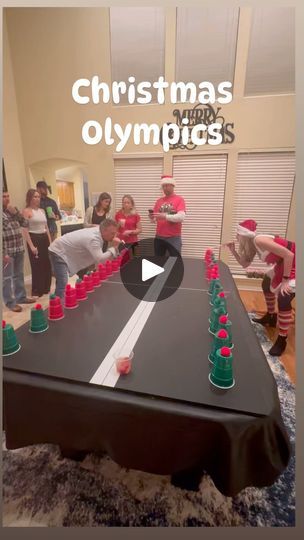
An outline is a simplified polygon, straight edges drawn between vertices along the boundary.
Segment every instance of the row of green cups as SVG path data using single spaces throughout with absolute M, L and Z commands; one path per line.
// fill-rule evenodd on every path
M 12 325 L 7 323 L 4 321 L 2 322 L 3 334 L 3 354 L 4 356 L 13 354 L 19 351 L 21 347 L 20 345 L 14 329 Z M 44 313 L 41 305 L 37 304 L 34 308 L 31 309 L 31 319 L 29 332 L 34 333 L 40 333 L 45 331 L 48 329 L 48 325 L 47 320 Z
M 211 303 L 213 307 L 210 318 L 210 332 L 214 334 L 214 338 L 211 351 L 208 357 L 210 362 L 212 363 L 212 369 L 209 375 L 210 382 L 215 386 L 222 389 L 228 389 L 233 387 L 235 383 L 233 375 L 233 369 L 232 365 L 233 361 L 233 356 L 231 350 L 233 346 L 232 342 L 231 325 L 231 321 L 228 320 L 224 325 L 219 322 L 220 315 L 227 315 L 227 308 L 226 303 L 217 296 L 223 288 L 218 278 L 210 283 L 209 291 L 208 291 L 211 296 Z

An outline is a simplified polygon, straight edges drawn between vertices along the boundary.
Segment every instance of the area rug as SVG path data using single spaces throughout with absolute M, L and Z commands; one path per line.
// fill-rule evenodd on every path
M 3 461 L 3 525 L 19 527 L 154 527 L 188 527 L 257 526 L 291 527 L 295 525 L 295 456 L 291 457 L 288 467 L 273 486 L 264 489 L 246 488 L 233 498 L 223 496 L 215 487 L 209 475 L 203 477 L 198 492 L 186 491 L 171 485 L 169 478 L 121 468 L 107 456 L 88 455 L 82 463 L 61 458 L 58 448 L 52 445 L 38 445 L 12 451 L 6 450 L 4 442 Z M 295 389 L 278 358 L 271 357 L 267 352 L 271 345 L 263 327 L 252 322 L 277 383 L 283 418 L 293 448 L 295 441 Z

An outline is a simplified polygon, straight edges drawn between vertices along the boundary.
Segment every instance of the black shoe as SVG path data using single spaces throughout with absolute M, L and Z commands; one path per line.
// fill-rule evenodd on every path
M 261 318 L 252 318 L 252 321 L 263 325 L 265 326 L 276 327 L 277 321 L 277 314 L 275 313 L 272 314 L 268 312 Z
M 278 335 L 277 340 L 269 351 L 269 354 L 273 356 L 281 356 L 285 350 L 287 345 L 287 336 Z

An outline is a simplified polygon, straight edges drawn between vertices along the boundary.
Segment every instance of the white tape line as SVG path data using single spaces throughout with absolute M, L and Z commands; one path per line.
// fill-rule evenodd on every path
M 127 337 L 123 344 L 121 346 L 117 340 L 111 350 L 108 354 L 111 354 L 111 366 L 108 372 L 104 378 L 101 384 L 107 386 L 114 387 L 120 375 L 116 369 L 116 361 L 112 354 L 123 348 L 123 357 L 130 353 L 133 349 L 156 303 L 149 302 L 147 307 L 144 311 L 139 319 L 133 329 Z
M 123 347 L 124 353 L 132 351 L 151 313 L 156 303 L 158 297 L 168 276 L 172 269 L 176 260 L 176 257 L 170 257 L 164 266 L 165 272 L 157 277 L 149 289 L 147 293 L 136 309 L 126 325 L 116 340 L 90 381 L 90 383 L 96 384 L 100 384 L 113 387 L 117 382 L 119 375 L 116 371 L 114 353 L 119 352 Z M 155 295 L 155 302 L 148 302 L 144 300 L 147 295 L 151 298 L 151 294 Z
M 142 301 L 138 306 L 131 317 L 126 325 L 116 340 L 90 381 L 90 383 L 98 384 L 102 384 L 105 377 L 111 368 L 114 360 L 113 356 L 114 352 L 123 346 L 126 341 L 128 336 L 131 332 L 140 318 L 143 314 L 145 310 L 149 305 L 149 303 Z

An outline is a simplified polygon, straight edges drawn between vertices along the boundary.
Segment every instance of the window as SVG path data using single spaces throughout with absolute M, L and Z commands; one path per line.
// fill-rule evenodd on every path
M 127 194 L 131 195 L 134 199 L 137 210 L 141 217 L 142 231 L 139 239 L 155 237 L 155 225 L 151 224 L 148 215 L 148 209 L 153 208 L 156 200 L 161 196 L 160 183 L 163 172 L 163 158 L 141 158 L 135 159 L 131 158 L 125 159 L 114 159 L 115 180 L 116 190 L 116 212 L 121 208 L 122 197 Z
M 125 81 L 128 85 L 128 79 L 131 75 L 135 77 L 135 84 L 142 81 L 147 81 L 152 83 L 164 74 L 165 34 L 165 20 L 164 9 L 160 7 L 145 7 L 141 8 L 133 7 L 112 7 L 110 11 L 111 49 L 112 81 Z M 127 96 L 123 95 L 121 101 L 122 104 L 128 104 Z M 153 101 L 156 101 L 156 91 L 151 89 Z
M 176 81 L 193 82 L 198 85 L 201 81 L 209 81 L 216 87 L 220 82 L 229 81 L 233 83 L 234 73 L 239 9 L 220 6 L 220 8 L 201 8 L 189 7 L 177 8 L 176 58 Z
M 185 198 L 186 208 L 186 218 L 183 224 L 182 235 L 183 246 L 182 251 L 183 256 L 202 258 L 203 254 L 207 247 L 214 247 L 219 245 L 221 241 L 222 221 L 226 175 L 227 161 L 227 156 L 222 154 L 216 154 L 212 155 L 184 156 L 174 158 L 173 163 L 174 176 L 177 184 L 175 192 Z M 215 251 L 217 255 L 219 251 L 217 247 Z
M 269 7 L 253 8 L 252 24 L 248 57 L 245 90 L 245 95 L 295 93 L 295 10 L 291 7 Z
M 245 219 L 254 219 L 258 224 L 257 230 L 261 233 L 279 235 L 285 238 L 286 234 L 295 176 L 295 152 L 274 152 L 270 153 L 239 153 L 235 191 L 233 215 L 233 228 L 230 239 L 234 239 L 237 224 Z M 229 266 L 233 274 L 245 274 L 245 271 L 230 254 L 229 261 Z M 266 265 L 259 260 L 257 255 L 251 265 L 255 268 L 265 269 Z

